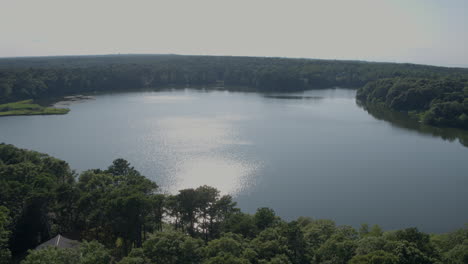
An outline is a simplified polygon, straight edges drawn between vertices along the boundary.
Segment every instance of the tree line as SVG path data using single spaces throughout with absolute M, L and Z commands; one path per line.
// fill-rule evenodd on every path
M 214 188 L 207 186 L 182 190 L 175 194 L 164 194 L 160 192 L 157 184 L 143 176 L 124 159 L 116 159 L 106 170 L 94 169 L 77 174 L 71 170 L 66 162 L 37 152 L 19 149 L 11 145 L 0 144 L 0 263 L 20 263 L 24 264 L 47 263 L 104 263 L 137 264 L 153 263 L 182 264 L 205 263 L 259 264 L 346 263 L 354 264 L 369 263 L 407 264 L 450 263 L 465 263 L 468 259 L 468 227 L 447 234 L 429 235 L 414 228 L 392 231 L 383 231 L 378 225 L 370 226 L 364 224 L 357 230 L 350 226 L 340 226 L 329 220 L 320 220 L 303 217 L 287 222 L 278 217 L 272 209 L 260 207 L 254 215 L 242 213 L 230 195 L 222 195 Z M 62 234 L 83 241 L 78 248 L 68 249 L 47 248 L 40 250 L 29 250 L 57 234 Z
M 109 55 L 107 56 L 84 56 L 21 58 L 8 58 L 0 59 L 0 102 L 5 102 L 90 92 L 113 91 L 121 89 L 130 90 L 145 88 L 156 88 L 168 86 L 224 86 L 228 89 L 242 89 L 250 91 L 284 92 L 333 87 L 338 86 L 352 88 L 362 87 L 369 82 L 385 78 L 405 77 L 432 79 L 443 78 L 468 78 L 468 69 L 448 68 L 408 64 L 378 63 L 350 61 L 274 58 L 258 57 L 201 56 L 161 55 Z
M 417 78 L 388 78 L 371 82 L 357 90 L 357 99 L 367 105 L 380 105 L 392 110 L 408 113 L 422 123 L 434 126 L 468 129 L 468 78 L 458 78 L 425 79 Z

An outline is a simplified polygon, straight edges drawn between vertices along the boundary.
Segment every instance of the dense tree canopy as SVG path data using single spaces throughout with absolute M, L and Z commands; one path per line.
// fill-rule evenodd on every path
M 25 264 L 60 263 L 75 263 L 84 264 L 99 263 L 141 264 L 156 263 L 170 264 L 201 263 L 266 264 L 287 263 L 293 264 L 348 263 L 355 264 L 368 263 L 409 264 L 468 263 L 468 228 L 445 234 L 429 235 L 414 228 L 385 232 L 377 225 L 370 227 L 364 224 L 357 230 L 349 226 L 340 226 L 329 220 L 320 220 L 302 217 L 289 223 L 279 218 L 271 208 L 261 208 L 253 215 L 242 213 L 230 196 L 220 194 L 218 190 L 207 186 L 182 190 L 173 195 L 158 193 L 158 185 L 143 176 L 125 160 L 117 159 L 105 170 L 97 169 L 85 171 L 78 175 L 74 174 L 64 162 L 40 153 L 19 149 L 11 145 L 0 144 L 0 263 L 10 263 L 10 251 L 14 261 Z M 78 248 L 62 249 L 51 247 L 39 250 L 28 250 L 49 239 L 59 233 L 82 241 Z
M 40 250 L 31 250 L 26 258 L 20 264 L 100 264 L 111 263 L 112 258 L 110 252 L 101 244 L 95 241 L 90 242 L 83 242 L 78 248 L 70 249 L 64 249 L 52 247 L 50 246 Z
M 122 89 L 126 90 L 161 87 L 169 85 L 184 86 L 215 86 L 224 85 L 232 87 L 241 86 L 248 90 L 281 91 L 303 90 L 337 86 L 348 87 L 360 87 L 371 81 L 384 78 L 405 77 L 433 79 L 443 77 L 460 78 L 468 76 L 468 70 L 407 64 L 373 63 L 354 61 L 344 61 L 249 57 L 158 55 L 112 55 L 108 56 L 84 56 L 0 59 L 0 97 L 3 101 L 8 100 L 35 98 L 46 96 Z
M 357 94 L 357 98 L 366 105 L 379 104 L 396 111 L 408 112 L 424 123 L 435 126 L 459 127 L 458 128 L 468 129 L 468 78 L 460 79 L 451 79 L 447 78 L 430 80 L 431 79 L 399 78 L 391 78 L 371 82 L 358 90 Z
M 11 253 L 8 247 L 8 242 L 10 234 L 10 230 L 9 232 L 8 227 L 10 225 L 9 212 L 7 208 L 3 206 L 0 206 L 0 264 L 5 264 L 9 262 L 11 258 Z
M 64 222 L 64 218 L 68 217 L 65 210 L 66 205 L 62 204 L 68 202 L 58 198 L 71 187 L 74 182 L 73 174 L 66 163 L 60 160 L 35 152 L 18 149 L 8 145 L 0 145 L 0 206 L 6 207 L 9 211 L 11 239 L 10 244 L 11 251 L 16 254 L 34 246 L 48 238 L 50 233 L 57 223 Z

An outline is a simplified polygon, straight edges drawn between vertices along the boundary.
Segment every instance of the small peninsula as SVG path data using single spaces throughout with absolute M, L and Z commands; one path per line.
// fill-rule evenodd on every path
M 28 115 L 54 115 L 67 114 L 70 110 L 67 108 L 63 108 L 45 107 L 34 103 L 32 99 L 26 100 L 10 103 L 0 104 L 0 116 L 5 116 Z

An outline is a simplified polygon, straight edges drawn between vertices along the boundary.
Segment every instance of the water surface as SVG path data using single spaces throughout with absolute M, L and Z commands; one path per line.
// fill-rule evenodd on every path
M 265 94 L 218 91 L 186 90 L 109 94 L 96 96 L 96 99 L 70 105 L 71 113 L 61 116 L 25 116 L 0 118 L 0 141 L 43 152 L 68 161 L 73 169 L 80 171 L 91 168 L 105 168 L 116 158 L 124 157 L 145 175 L 158 183 L 165 192 L 175 192 L 180 189 L 208 184 L 233 195 L 243 211 L 254 212 L 257 207 L 271 207 L 283 218 L 290 220 L 300 216 L 333 219 L 339 224 L 358 225 L 362 223 L 379 224 L 387 229 L 416 226 L 425 231 L 442 232 L 461 227 L 468 219 L 468 191 L 468 149 L 452 137 L 446 140 L 439 134 L 403 125 L 379 114 L 371 115 L 355 103 L 355 91 L 343 89 L 328 89 L 294 94 Z

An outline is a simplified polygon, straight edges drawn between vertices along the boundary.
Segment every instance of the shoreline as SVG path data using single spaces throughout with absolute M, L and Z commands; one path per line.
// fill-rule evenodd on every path
M 28 99 L 30 100 L 26 100 L 15 102 L 3 104 L 0 105 L 0 117 L 11 116 L 22 116 L 43 115 L 62 115 L 66 114 L 71 110 L 67 108 L 49 107 L 42 106 L 34 103 L 32 99 Z

